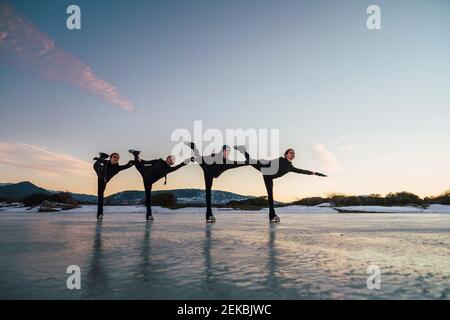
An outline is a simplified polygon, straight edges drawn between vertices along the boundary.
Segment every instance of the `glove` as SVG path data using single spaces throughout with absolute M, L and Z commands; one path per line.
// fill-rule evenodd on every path
M 320 173 L 316 172 L 315 175 L 322 177 L 327 177 L 327 175 Z

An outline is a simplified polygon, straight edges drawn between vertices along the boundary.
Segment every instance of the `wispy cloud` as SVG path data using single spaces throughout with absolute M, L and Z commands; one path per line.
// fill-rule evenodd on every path
M 336 157 L 334 153 L 325 148 L 322 144 L 317 144 L 316 142 L 311 148 L 311 152 L 313 159 L 319 162 L 323 169 L 330 171 L 336 171 L 340 170 L 340 166 Z
M 0 165 L 3 165 L 24 171 L 35 173 L 40 175 L 53 176 L 88 178 L 92 176 L 92 169 L 90 163 L 61 152 L 49 150 L 48 148 L 34 145 L 19 143 L 0 143 Z
M 123 109 L 131 111 L 133 107 L 132 103 L 128 100 L 120 95 L 115 87 L 95 74 L 91 67 L 83 63 L 79 59 L 55 45 L 54 41 L 46 34 L 40 30 L 23 16 L 17 14 L 11 6 L 0 0 L 0 49 L 4 50 L 10 53 L 19 64 L 40 75 L 51 80 L 65 82 L 86 90 Z
M 347 142 L 344 138 L 339 138 L 335 143 L 336 147 L 337 147 L 339 152 L 343 154 L 349 154 L 353 152 L 354 148 L 354 144 L 352 143 Z

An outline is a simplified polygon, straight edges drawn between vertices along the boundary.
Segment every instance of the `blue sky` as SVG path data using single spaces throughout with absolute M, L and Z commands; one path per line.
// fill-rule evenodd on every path
M 18 15 L 23 16 L 60 48 L 91 68 L 97 76 L 114 86 L 122 96 L 133 104 L 134 110 L 127 111 L 83 89 L 64 82 L 46 79 L 19 62 L 0 44 L 0 142 L 11 151 L 18 147 L 26 155 L 26 145 L 36 146 L 89 163 L 97 151 L 117 151 L 127 160 L 126 150 L 131 147 L 142 149 L 146 158 L 165 156 L 171 149 L 170 133 L 177 128 L 192 129 L 194 120 L 202 120 L 206 128 L 280 128 L 281 148 L 295 147 L 298 157 L 294 164 L 299 167 L 329 173 L 327 179 L 290 174 L 276 183 L 276 198 L 283 200 L 332 192 L 360 194 L 407 190 L 423 195 L 439 193 L 450 186 L 450 151 L 446 146 L 449 140 L 450 57 L 450 3 L 446 1 L 377 1 L 382 13 L 382 31 L 369 31 L 366 27 L 366 9 L 373 1 L 97 1 L 8 1 Z M 31 180 L 48 187 L 95 193 L 95 178 L 92 173 L 82 179 L 74 173 L 49 176 L 38 168 L 27 169 L 15 159 L 0 161 L 1 181 Z M 252 168 L 227 172 L 215 185 L 217 189 L 260 195 L 265 194 L 261 178 Z M 202 187 L 201 170 L 193 165 L 174 174 L 166 188 L 185 187 Z M 137 173 L 133 170 L 118 177 L 109 188 L 109 193 L 126 189 L 142 189 Z M 66 9 L 69 4 L 79 4 L 82 15 L 82 31 L 68 31 L 65 25 Z M 313 155 L 315 150 L 323 151 L 325 159 Z M 329 162 L 330 158 L 336 165 L 330 171 Z M 36 153 L 29 153 L 31 163 Z

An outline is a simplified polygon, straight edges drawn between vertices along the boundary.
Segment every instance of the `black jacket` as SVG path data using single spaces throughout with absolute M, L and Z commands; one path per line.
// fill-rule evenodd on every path
M 194 160 L 199 163 L 205 174 L 214 178 L 218 178 L 221 174 L 227 170 L 236 168 L 248 165 L 248 161 L 243 162 L 235 161 L 231 161 L 224 157 L 222 151 L 216 154 L 212 154 L 209 156 L 201 156 L 197 148 L 190 146 L 194 153 Z
M 100 159 L 96 160 L 104 165 L 100 171 L 100 178 L 106 183 L 110 181 L 114 176 L 120 172 L 133 166 L 133 161 L 129 161 L 126 165 L 113 164 L 108 160 Z
M 260 171 L 264 169 L 262 168 L 267 168 L 272 166 L 276 167 L 278 164 L 278 169 L 276 173 L 270 174 L 266 174 L 265 175 L 263 171 L 264 176 L 270 178 L 275 179 L 281 177 L 290 172 L 309 175 L 313 175 L 314 172 L 307 170 L 300 169 L 293 166 L 291 162 L 284 157 L 280 157 L 280 158 L 268 161 L 262 161 L 258 160 L 257 163 L 252 165 L 254 167 Z M 250 156 L 246 151 L 245 155 L 246 159 L 250 162 Z M 272 170 L 271 168 L 267 170 Z
M 152 184 L 168 174 L 179 169 L 187 164 L 183 162 L 173 167 L 168 165 L 166 161 L 160 158 L 160 159 L 151 160 L 147 161 L 143 160 L 141 162 L 144 166 L 144 171 L 143 177 L 146 183 Z

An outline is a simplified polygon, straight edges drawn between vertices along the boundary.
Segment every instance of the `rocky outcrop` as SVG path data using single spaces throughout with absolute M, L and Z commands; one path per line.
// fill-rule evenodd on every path
M 59 212 L 63 210 L 67 210 L 74 209 L 79 207 L 81 207 L 76 204 L 69 204 L 46 201 L 43 201 L 39 207 L 38 213 L 39 212 Z

